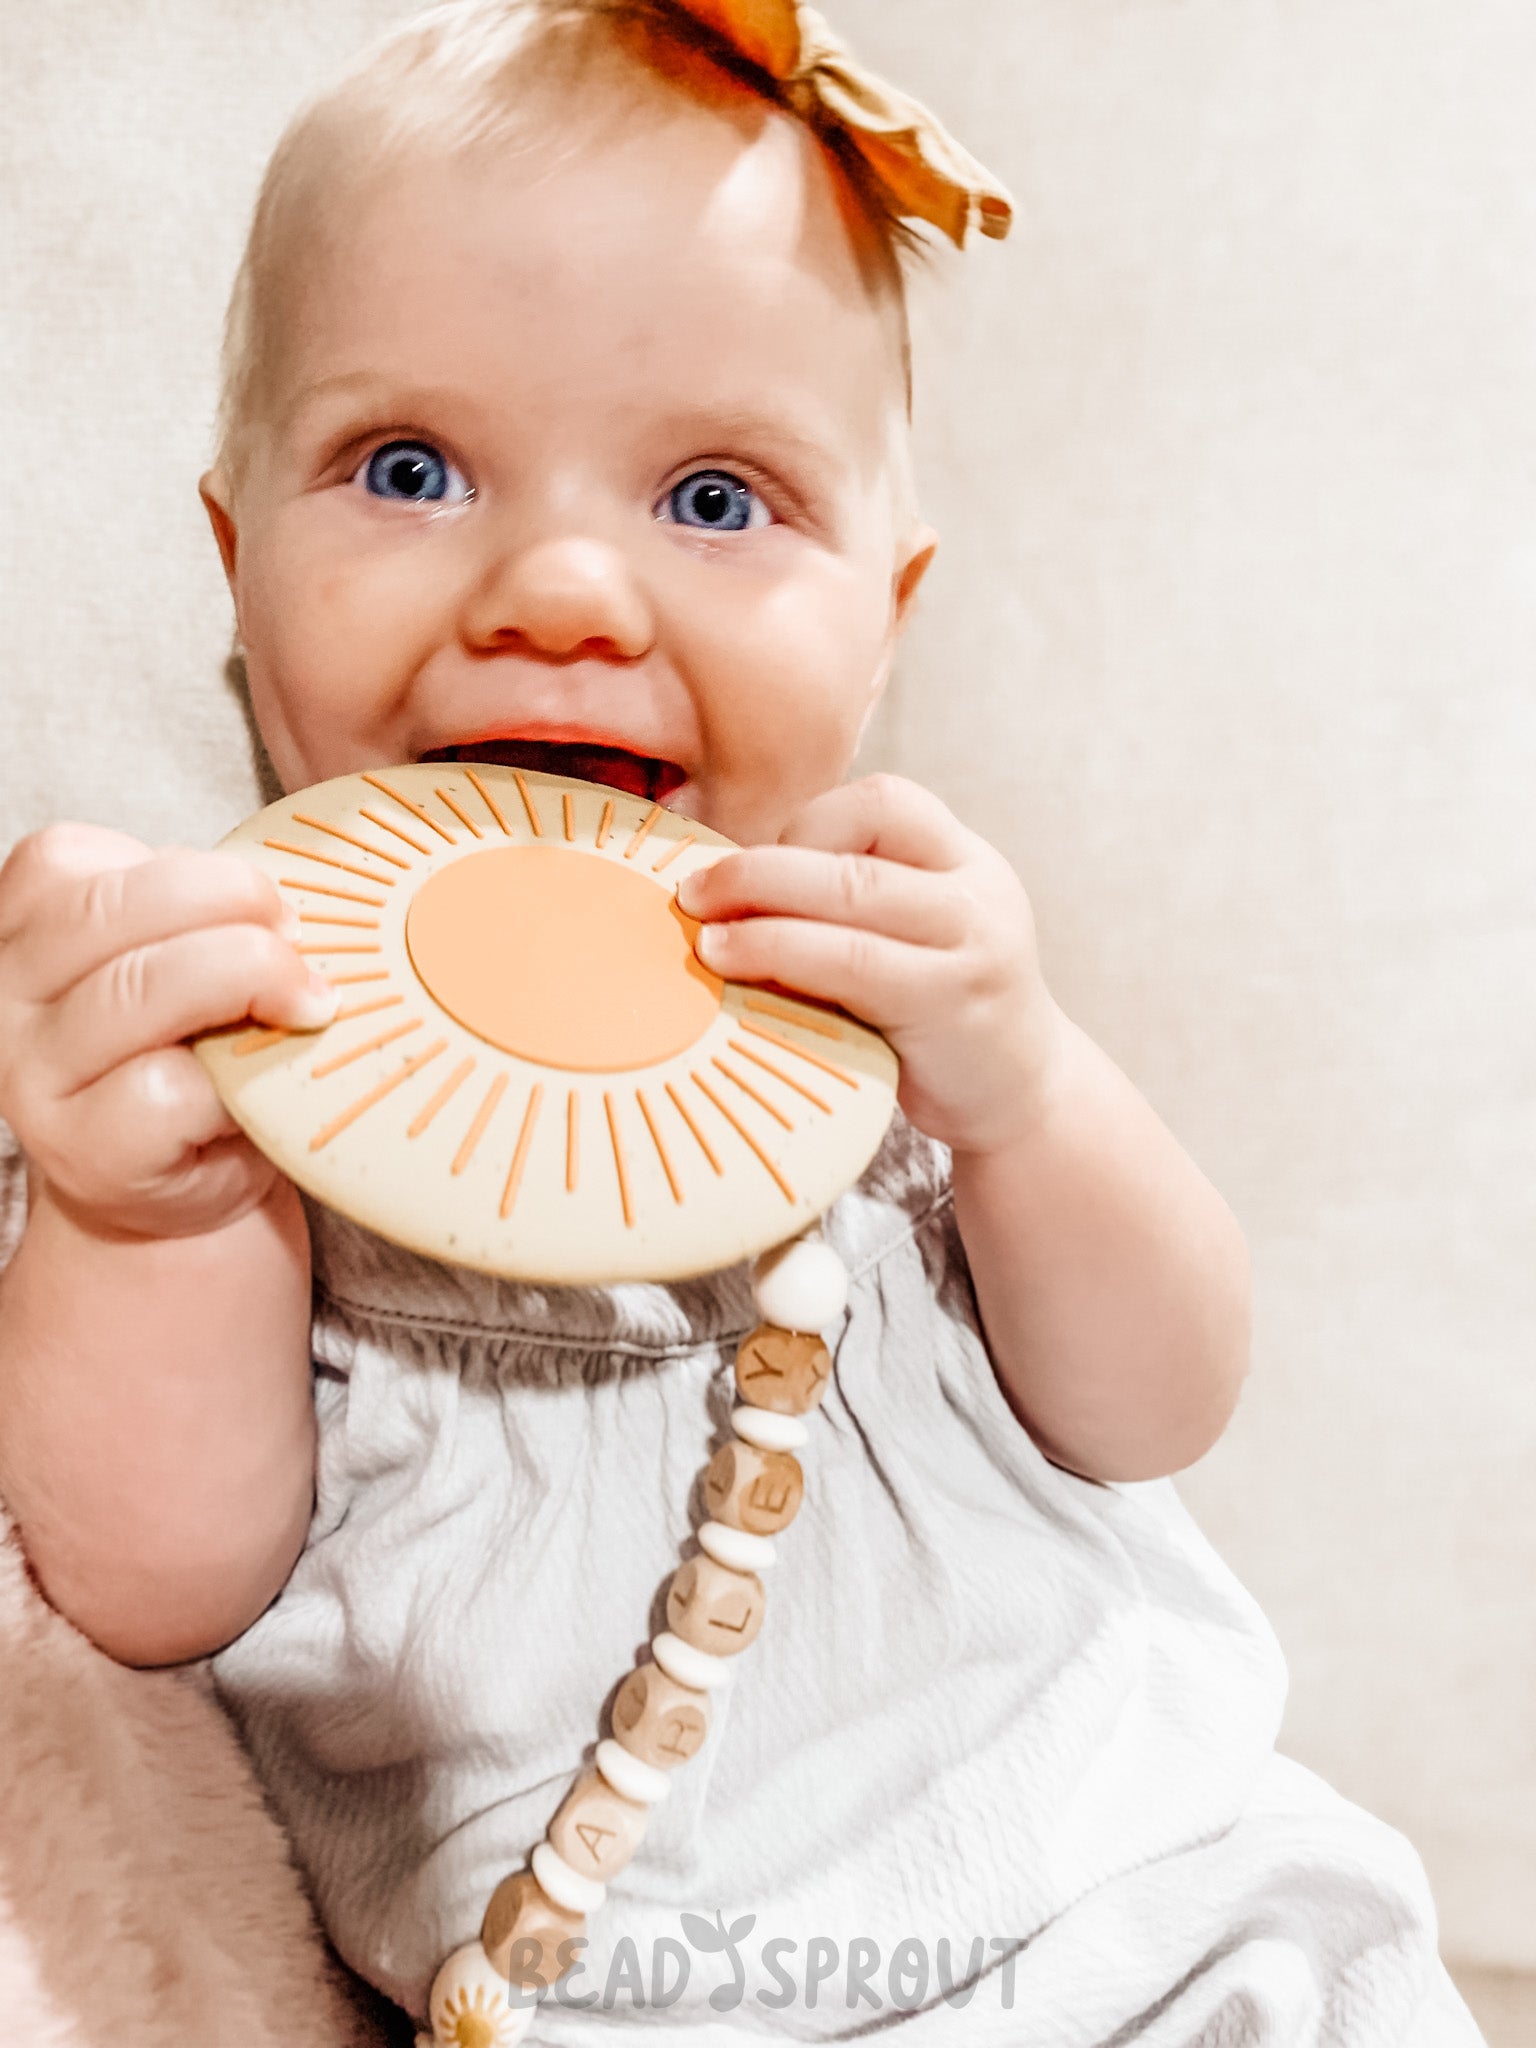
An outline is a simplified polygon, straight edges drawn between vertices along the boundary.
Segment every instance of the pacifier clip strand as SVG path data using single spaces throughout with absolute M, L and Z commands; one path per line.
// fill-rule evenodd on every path
M 697 1531 L 700 1550 L 672 1575 L 666 1601 L 667 1628 L 651 1640 L 652 1662 L 635 1666 L 614 1697 L 611 1735 L 600 1741 L 523 1868 L 507 1874 L 491 1895 L 478 1938 L 457 1948 L 441 1965 L 430 1992 L 430 2033 L 416 2036 L 416 2048 L 517 2048 L 533 2023 L 539 2000 L 578 1960 L 571 1947 L 605 1899 L 607 1881 L 630 1862 L 642 1840 L 650 1808 L 669 1794 L 669 1772 L 698 1753 L 710 1730 L 711 1694 L 731 1678 L 730 1661 L 756 1639 L 765 1615 L 765 1592 L 759 1573 L 774 1563 L 773 1537 L 789 1525 L 803 1499 L 803 1472 L 795 1454 L 809 1438 L 803 1416 L 820 1404 L 830 1372 L 829 1350 L 819 1334 L 842 1314 L 848 1296 L 847 1270 L 830 1245 L 807 1234 L 760 1256 L 753 1268 L 753 1296 L 760 1322 L 742 1341 L 735 1360 L 734 1440 L 717 1450 L 704 1475 L 709 1517 Z

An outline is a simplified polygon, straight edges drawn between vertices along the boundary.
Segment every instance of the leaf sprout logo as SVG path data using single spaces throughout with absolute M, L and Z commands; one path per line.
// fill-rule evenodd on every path
M 745 1996 L 746 1972 L 737 1945 L 756 1925 L 756 1914 L 743 1914 L 727 1928 L 718 1907 L 713 1923 L 697 1914 L 685 1911 L 680 1917 L 683 1928 L 691 1944 L 702 1953 L 728 1955 L 732 1973 L 731 1982 L 716 1985 L 709 1995 L 709 2003 L 713 2009 L 722 2011 L 735 2008 Z

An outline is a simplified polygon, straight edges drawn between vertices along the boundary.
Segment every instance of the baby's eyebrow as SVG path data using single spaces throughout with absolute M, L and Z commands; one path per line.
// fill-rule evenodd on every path
M 726 455 L 732 452 L 757 455 L 770 464 L 784 463 L 814 483 L 830 483 L 852 457 L 847 435 L 830 426 L 818 431 L 818 423 L 800 424 L 803 407 L 797 407 L 795 419 L 779 409 L 749 405 L 705 406 L 669 413 L 659 424 L 664 435 L 692 453 Z
M 445 392 L 425 387 L 402 388 L 396 381 L 369 370 L 335 372 L 300 387 L 277 413 L 278 430 L 284 433 L 309 411 L 331 399 L 357 400 L 363 409 L 372 410 L 381 407 L 400 412 L 424 411 L 450 396 Z

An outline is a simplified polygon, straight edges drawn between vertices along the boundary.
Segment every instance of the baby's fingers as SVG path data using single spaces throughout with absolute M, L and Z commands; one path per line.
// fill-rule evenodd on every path
M 969 898 L 954 874 L 930 872 L 871 855 L 827 852 L 801 846 L 765 845 L 737 851 L 688 876 L 678 892 L 678 904 L 686 914 L 710 920 L 731 920 L 764 915 L 796 916 L 848 924 L 919 945 L 954 946 L 965 940 L 971 924 Z
M 851 926 L 827 924 L 803 918 L 760 916 L 733 923 L 710 925 L 700 934 L 699 951 L 707 966 L 731 980 L 770 982 L 841 1006 L 878 1029 L 891 1030 L 928 1021 L 954 1001 L 950 978 L 937 971 L 934 950 Z
M 110 862 L 105 842 L 99 848 L 90 828 L 57 827 L 36 836 L 40 849 L 25 861 L 26 842 L 16 852 L 22 870 L 15 894 L 27 913 L 15 927 L 7 951 L 7 975 L 13 990 L 32 1002 L 48 1003 L 116 957 L 187 932 L 246 922 L 280 930 L 287 913 L 271 880 L 234 854 L 171 848 L 130 862 L 122 851 Z M 92 869 L 84 864 L 94 855 L 101 863 Z
M 65 1096 L 86 1088 L 118 1065 L 201 1032 L 253 1018 L 260 1023 L 299 1030 L 315 1030 L 333 1020 L 337 993 L 310 971 L 289 943 L 267 926 L 239 923 L 190 932 L 119 954 L 75 985 L 50 1012 L 45 1055 L 54 1093 Z
M 167 1235 L 187 1234 L 213 1227 L 261 1200 L 276 1171 L 237 1130 L 195 1056 L 183 1047 L 167 1047 L 117 1066 L 96 1083 L 55 1104 L 35 1149 L 36 1163 L 60 1200 L 108 1226 Z

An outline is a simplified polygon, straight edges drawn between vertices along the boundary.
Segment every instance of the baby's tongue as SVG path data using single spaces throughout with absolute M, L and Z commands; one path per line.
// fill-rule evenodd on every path
M 654 796 L 657 763 L 619 749 L 592 743 L 509 739 L 487 741 L 462 750 L 464 758 L 540 771 L 608 785 L 642 798 Z

